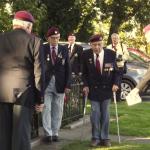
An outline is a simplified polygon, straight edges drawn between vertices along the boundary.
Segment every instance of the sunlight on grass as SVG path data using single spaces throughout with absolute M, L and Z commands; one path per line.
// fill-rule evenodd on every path
M 125 102 L 120 102 L 122 103 L 118 103 L 118 111 L 119 121 L 120 131 L 121 135 L 138 136 L 139 136 L 149 137 L 150 135 L 150 116 L 149 118 L 150 110 L 150 103 L 148 102 L 143 102 L 143 103 L 132 106 L 129 107 Z M 110 115 L 111 119 L 110 124 L 110 133 L 113 134 L 117 134 L 116 117 L 115 111 L 115 107 L 113 103 L 112 103 L 110 107 Z
M 91 105 L 89 104 L 86 105 L 87 108 L 91 108 Z
M 149 150 L 150 148 L 150 144 L 142 144 L 134 143 L 136 144 L 132 143 L 121 143 L 120 145 L 117 143 L 112 143 L 112 146 L 109 148 L 100 147 L 94 148 L 90 147 L 90 141 L 86 141 L 80 142 L 81 141 L 77 141 L 75 142 L 70 144 L 63 147 L 64 148 L 60 150 Z
M 149 137 L 150 135 L 150 116 L 149 118 L 150 112 L 150 103 L 148 102 L 143 102 L 139 104 L 132 106 L 127 106 L 126 102 L 119 102 L 117 103 L 118 109 L 119 123 L 120 129 L 120 133 L 121 135 L 136 136 L 140 136 Z M 116 117 L 115 110 L 115 106 L 113 102 L 110 105 L 110 133 L 113 134 L 117 134 Z M 91 110 L 90 103 L 88 100 L 86 107 L 87 106 L 86 114 L 90 114 L 90 108 Z

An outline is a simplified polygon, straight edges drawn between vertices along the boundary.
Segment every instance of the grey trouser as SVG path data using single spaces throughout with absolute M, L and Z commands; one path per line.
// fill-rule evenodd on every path
M 58 136 L 58 132 L 60 128 L 62 119 L 63 112 L 64 98 L 64 93 L 59 94 L 59 93 L 56 92 L 55 83 L 55 79 L 53 76 L 47 88 L 46 89 L 45 93 L 44 102 L 45 106 L 43 111 L 42 114 L 42 118 L 44 131 L 46 136 L 54 136 L 54 135 Z
M 101 140 L 105 139 L 109 139 L 109 107 L 110 99 L 102 101 L 99 102 L 95 101 L 91 101 L 91 117 L 92 133 L 92 139 Z
M 30 138 L 31 132 L 31 125 L 32 113 L 32 109 L 19 105 L 15 105 L 6 103 L 0 103 L 0 149 L 3 150 L 31 150 L 31 146 L 30 144 L 31 136 Z

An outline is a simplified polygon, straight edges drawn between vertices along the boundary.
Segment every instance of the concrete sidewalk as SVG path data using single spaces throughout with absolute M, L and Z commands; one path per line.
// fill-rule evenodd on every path
M 60 150 L 63 146 L 72 142 L 76 140 L 90 140 L 91 138 L 91 127 L 90 123 L 89 116 L 86 116 L 85 121 L 84 119 L 84 124 L 83 126 L 83 121 L 81 118 L 79 121 L 75 122 L 74 123 L 69 125 L 68 128 L 61 129 L 59 134 L 60 140 L 60 142 L 54 143 L 53 143 L 50 145 L 46 145 L 41 142 L 40 143 L 40 138 L 39 138 L 32 142 L 32 150 Z M 150 143 L 150 138 L 134 137 L 125 136 L 121 136 L 121 142 L 127 142 L 132 141 L 136 143 Z M 118 136 L 114 135 L 110 135 L 110 137 L 111 141 L 116 142 L 118 142 Z M 40 132 L 41 136 L 43 135 L 42 131 Z

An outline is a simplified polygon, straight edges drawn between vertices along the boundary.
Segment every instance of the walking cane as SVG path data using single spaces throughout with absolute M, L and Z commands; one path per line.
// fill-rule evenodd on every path
M 83 132 L 85 121 L 86 107 L 87 102 L 88 98 L 86 95 L 84 98 L 84 107 L 83 114 L 83 118 L 82 122 L 83 120 L 81 131 L 80 141 L 82 141 L 83 136 Z
M 119 145 L 121 143 L 120 136 L 119 123 L 118 114 L 117 105 L 116 96 L 116 92 L 113 92 L 114 103 L 115 105 L 116 118 L 117 126 L 118 139 Z

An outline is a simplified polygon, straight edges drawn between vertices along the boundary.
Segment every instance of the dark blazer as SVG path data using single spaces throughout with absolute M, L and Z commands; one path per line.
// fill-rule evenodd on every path
M 32 35 L 27 33 L 25 30 L 21 29 L 16 29 L 12 31 L 0 34 L 0 102 L 13 103 L 22 104 L 28 106 L 33 106 L 35 102 L 39 103 L 43 103 L 43 91 L 44 88 L 43 83 L 44 77 L 42 73 L 42 65 L 43 59 L 41 54 L 42 48 L 42 40 Z
M 46 84 L 45 82 L 46 87 L 48 86 L 49 82 L 51 79 L 52 75 L 56 76 L 55 77 L 55 81 L 56 89 L 58 93 L 64 93 L 65 88 L 70 88 L 71 84 L 70 86 L 71 69 L 70 64 L 69 57 L 67 49 L 63 46 L 62 45 L 58 45 L 58 52 L 56 60 L 55 65 L 52 64 L 51 53 L 50 47 L 49 43 L 48 43 L 44 45 L 44 54 L 45 70 L 46 70 L 45 74 L 45 78 Z
M 81 71 L 81 58 L 83 50 L 83 47 L 77 44 L 74 44 L 74 46 L 71 54 L 70 55 L 71 70 L 71 72 L 76 74 L 77 76 Z M 65 45 L 65 46 L 68 50 L 69 52 L 68 45 L 68 44 Z
M 83 80 L 84 86 L 88 86 L 90 90 L 89 95 L 89 99 L 96 101 L 108 99 L 112 97 L 112 85 L 115 84 L 119 86 L 119 85 L 121 78 L 121 74 L 116 65 L 116 60 L 115 62 L 116 55 L 115 57 L 115 52 L 112 51 L 107 49 L 104 49 L 104 57 L 102 74 L 97 72 L 96 69 L 94 61 L 94 57 L 92 49 L 88 50 L 86 50 L 84 51 L 82 56 L 83 66 L 82 70 L 83 76 Z

